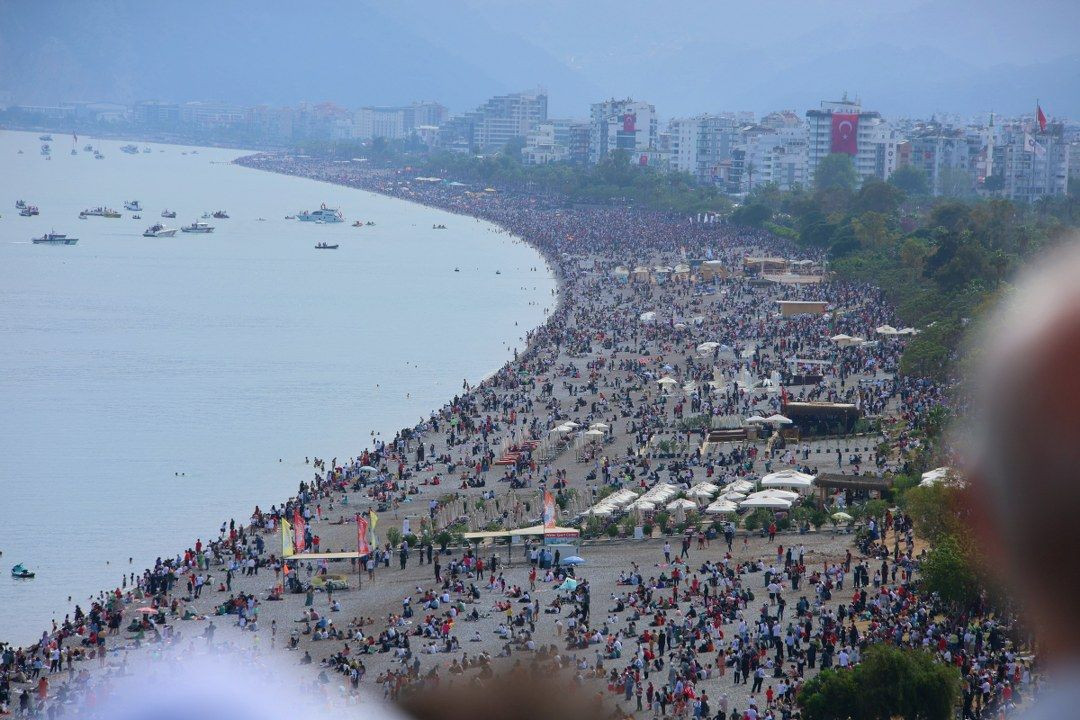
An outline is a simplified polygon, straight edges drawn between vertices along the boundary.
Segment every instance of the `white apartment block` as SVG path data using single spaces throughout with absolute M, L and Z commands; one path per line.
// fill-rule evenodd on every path
M 620 100 L 612 99 L 591 105 L 590 125 L 589 161 L 594 164 L 598 163 L 616 150 L 625 150 L 630 156 L 630 162 L 634 164 L 648 164 L 658 148 L 658 121 L 655 109 L 650 103 L 630 99 Z
M 861 180 L 875 178 L 886 181 L 896 168 L 897 160 L 897 146 L 900 141 L 899 135 L 877 112 L 863 111 L 859 103 L 845 99 L 840 101 L 822 101 L 820 109 L 807 111 L 808 135 L 808 181 L 812 183 L 815 171 L 823 158 L 834 152 L 842 152 L 851 155 L 856 170 Z

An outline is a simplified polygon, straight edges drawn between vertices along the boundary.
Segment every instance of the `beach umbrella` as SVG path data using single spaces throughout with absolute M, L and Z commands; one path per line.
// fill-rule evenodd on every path
M 747 480 L 741 479 L 733 482 L 726 486 L 727 490 L 731 492 L 746 493 L 753 489 L 753 484 Z
M 573 421 L 568 420 L 564 422 L 563 421 L 562 426 L 567 428 L 574 429 L 580 427 L 580 424 Z
M 762 486 L 768 488 L 795 488 L 804 489 L 812 487 L 814 476 L 791 469 L 787 469 L 769 474 L 763 477 L 761 481 Z
M 569 556 L 561 560 L 560 564 L 565 565 L 572 566 L 576 566 L 584 564 L 585 560 L 579 556 L 573 555 L 575 556 Z
M 778 497 L 790 501 L 796 500 L 800 497 L 797 492 L 775 488 L 770 488 L 749 494 L 748 498 L 763 496 L 774 497 Z
M 786 425 L 794 424 L 792 420 L 780 414 L 773 414 L 764 419 L 766 422 L 771 423 Z
M 596 429 L 590 429 L 584 433 L 585 436 L 593 438 L 603 437 L 605 434 L 602 430 Z
M 144 607 L 136 608 L 136 612 L 149 615 L 152 614 L 157 614 L 160 609 L 147 606 Z
M 676 510 L 680 509 L 685 510 L 697 509 L 697 505 L 693 501 L 682 498 L 669 502 L 665 507 L 669 510 Z
M 673 378 L 669 377 L 664 377 L 657 381 L 659 385 L 670 386 L 678 385 L 678 381 Z
M 782 510 L 790 509 L 792 503 L 782 498 L 774 496 L 761 496 L 757 497 L 750 497 L 738 504 L 743 508 L 757 508 L 784 509 Z
M 567 577 L 561 585 L 557 586 L 556 590 L 566 590 L 571 591 L 576 590 L 578 585 L 578 581 L 572 578 Z
M 708 514 L 718 514 L 733 513 L 737 511 L 738 507 L 734 502 L 724 499 L 718 499 L 705 508 L 705 512 Z
M 753 415 L 746 419 L 746 424 L 761 424 L 767 422 L 766 418 L 759 415 Z
M 890 325 L 886 324 L 876 328 L 875 330 L 878 334 L 888 336 L 894 336 L 898 334 L 898 330 L 894 327 Z
M 595 422 L 590 425 L 591 429 L 601 430 L 605 430 L 609 429 L 609 425 L 602 422 Z
M 849 522 L 853 520 L 853 517 L 849 514 L 843 511 L 834 513 L 831 517 L 836 520 L 842 522 Z
M 368 465 L 364 465 L 358 469 L 362 472 L 376 472 L 377 468 L 373 466 Z

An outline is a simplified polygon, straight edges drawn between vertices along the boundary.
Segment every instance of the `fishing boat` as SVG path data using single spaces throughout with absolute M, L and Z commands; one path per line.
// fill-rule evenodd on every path
M 78 238 L 70 237 L 64 234 L 58 234 L 54 232 L 50 232 L 39 238 L 36 237 L 32 238 L 32 244 L 62 245 L 74 245 L 78 242 Z
M 20 209 L 19 215 L 25 217 L 36 216 L 40 214 L 38 207 L 34 205 L 26 205 Z
M 142 151 L 144 154 L 148 154 L 152 152 L 151 148 L 149 147 L 144 147 Z
M 99 151 L 95 151 L 94 156 L 95 159 L 99 160 L 104 159 L 105 156 Z
M 141 203 L 137 200 L 133 200 L 124 202 L 124 206 L 126 210 L 138 212 L 142 210 Z
M 120 147 L 121 151 L 128 154 L 137 154 L 139 151 L 138 147 L 132 144 L 128 144 Z
M 93 146 L 90 144 L 86 144 L 82 149 L 86 152 L 93 152 L 94 150 Z
M 44 142 L 51 142 L 53 141 L 53 137 L 49 134 L 44 134 L 40 136 L 39 135 L 39 140 L 43 141 Z
M 22 209 L 26 207 L 26 202 L 20 199 L 15 202 L 15 208 L 18 209 Z
M 169 228 L 160 223 L 156 223 L 145 230 L 143 234 L 144 237 L 173 237 L 178 230 L 174 228 Z
M 212 213 L 212 218 L 217 219 L 228 219 L 229 215 L 223 210 L 219 210 Z
M 41 156 L 49 156 L 51 152 L 49 144 L 42 144 L 40 152 Z
M 324 242 L 316 243 L 315 249 L 338 249 L 340 245 L 336 244 L 331 245 Z
M 137 220 L 142 219 L 140 214 L 136 214 L 138 213 L 132 215 L 132 219 L 136 219 Z
M 95 208 L 81 211 L 80 216 L 93 217 L 100 217 L 116 219 L 121 217 L 121 213 L 109 208 L 99 206 Z
M 363 223 L 361 221 L 357 220 L 352 225 L 352 227 L 363 227 Z
M 11 571 L 11 575 L 16 578 L 26 579 L 35 578 L 35 573 L 25 568 L 21 562 L 12 567 Z
M 74 156 L 78 155 L 78 151 L 74 148 L 71 149 L 70 153 L 73 157 Z
M 162 211 L 161 216 L 163 218 L 175 219 L 177 212 L 166 209 Z
M 339 209 L 333 208 L 329 208 L 323 203 L 319 210 L 313 211 L 303 211 L 296 216 L 298 220 L 303 221 L 316 222 L 321 221 L 324 223 L 336 223 L 345 221 Z
M 194 221 L 190 225 L 181 227 L 181 231 L 187 233 L 212 233 L 215 228 L 203 222 Z

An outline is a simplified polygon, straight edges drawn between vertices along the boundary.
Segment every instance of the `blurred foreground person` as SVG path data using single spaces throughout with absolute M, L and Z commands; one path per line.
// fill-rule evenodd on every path
M 1080 565 L 1070 551 L 1080 510 L 1080 244 L 1057 251 L 1021 277 L 1014 293 L 987 323 L 976 351 L 979 367 L 973 411 L 974 433 L 967 473 L 972 481 L 969 489 L 979 535 L 992 568 L 1002 573 L 1011 594 L 1020 601 L 1035 632 L 1046 682 L 1033 707 L 1021 716 L 1028 720 L 1080 718 Z

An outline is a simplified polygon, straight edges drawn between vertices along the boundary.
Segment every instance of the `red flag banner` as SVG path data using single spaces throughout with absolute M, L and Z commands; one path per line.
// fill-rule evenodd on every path
M 551 528 L 556 526 L 555 517 L 556 519 L 555 502 L 553 494 L 549 491 L 544 491 L 544 498 L 543 521 L 545 528 Z
M 357 536 L 357 552 L 362 556 L 369 555 L 371 551 L 370 545 L 368 539 L 368 522 L 361 514 L 356 514 Z
M 1045 131 L 1047 124 L 1047 119 L 1041 107 L 1041 105 L 1037 104 L 1037 109 L 1036 118 L 1041 131 Z
M 293 526 L 295 551 L 299 553 L 304 551 L 305 547 L 305 537 L 306 523 L 298 508 L 294 512 Z
M 636 131 L 636 113 L 625 113 L 622 119 L 623 127 L 623 131 L 628 133 Z
M 848 154 L 853 156 L 857 154 L 858 150 L 857 134 L 859 118 L 858 113 L 833 113 L 831 117 L 831 152 Z

